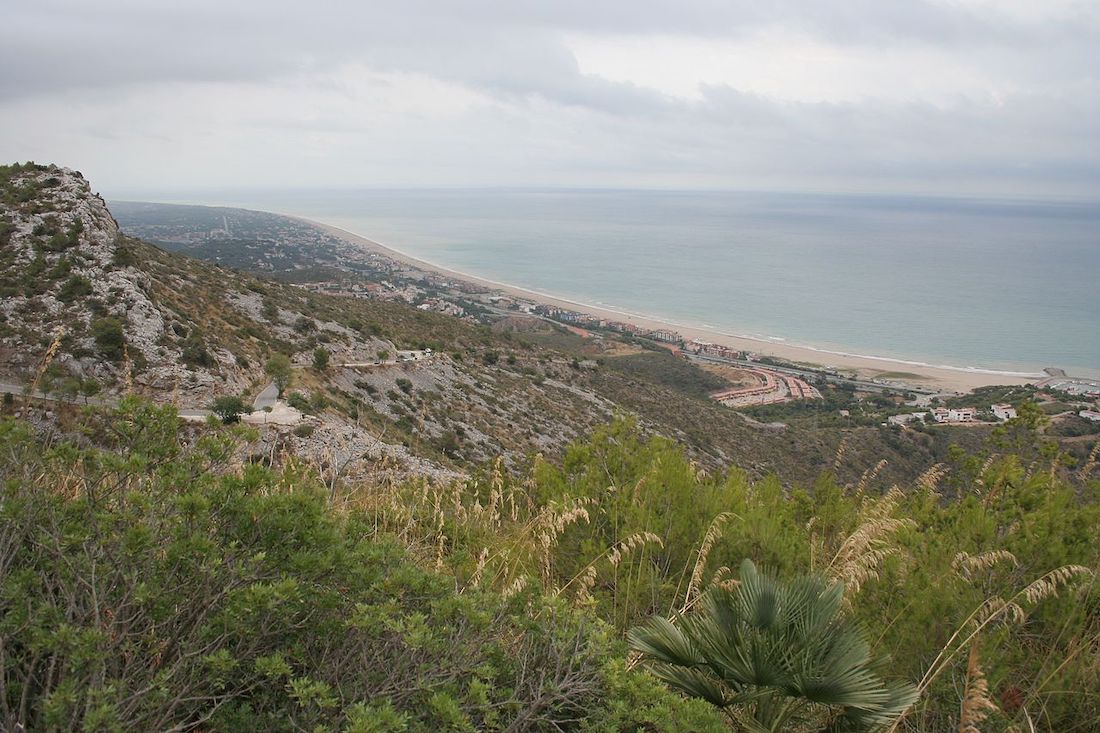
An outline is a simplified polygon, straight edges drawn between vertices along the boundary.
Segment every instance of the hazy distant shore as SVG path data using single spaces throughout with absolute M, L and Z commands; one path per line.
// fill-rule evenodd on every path
M 700 339 L 794 362 L 857 372 L 861 377 L 880 377 L 909 384 L 927 386 L 942 390 L 967 391 L 977 387 L 995 384 L 1020 384 L 1046 376 L 1037 372 L 1023 372 L 932 364 L 921 361 L 857 354 L 783 342 L 742 334 L 729 333 L 716 328 L 695 326 L 661 318 L 578 301 L 457 271 L 410 255 L 350 231 L 305 217 L 292 217 L 323 230 L 352 244 L 372 250 L 412 267 L 479 284 L 491 289 L 540 303 L 587 313 L 603 318 L 628 322 L 650 329 L 670 327 L 678 331 L 687 339 Z

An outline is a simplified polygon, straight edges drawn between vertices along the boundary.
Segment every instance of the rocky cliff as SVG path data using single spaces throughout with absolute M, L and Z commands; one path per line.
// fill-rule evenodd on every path
M 191 370 L 184 369 L 186 343 L 174 337 L 187 328 L 158 301 L 143 253 L 127 245 L 102 198 L 94 193 L 81 173 L 65 168 L 27 164 L 5 168 L 0 179 L 3 189 L 3 207 L 0 211 L 0 349 L 0 370 L 11 379 L 31 380 L 54 340 L 61 339 L 52 365 L 69 374 L 95 377 L 109 384 L 118 380 L 122 369 L 134 371 L 142 384 L 169 383 L 185 378 L 192 384 L 212 382 L 210 371 L 220 369 L 222 378 L 239 376 L 234 355 L 215 349 Z

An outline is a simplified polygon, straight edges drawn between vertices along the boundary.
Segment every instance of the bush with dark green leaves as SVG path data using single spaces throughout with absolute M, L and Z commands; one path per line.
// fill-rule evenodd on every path
M 721 731 L 722 723 L 707 706 L 672 695 L 647 673 L 626 671 L 621 642 L 595 617 L 528 592 L 504 596 L 473 590 L 457 593 L 454 580 L 423 570 L 360 515 L 329 510 L 322 486 L 309 476 L 251 465 L 231 468 L 238 446 L 232 429 L 210 430 L 191 440 L 181 437 L 175 412 L 127 398 L 113 416 L 88 416 L 81 444 L 42 445 L 27 425 L 8 418 L 0 425 L 0 620 L 5 682 L 0 692 L 0 729 L 46 731 L 563 731 Z
M 181 354 L 181 360 L 186 364 L 192 366 L 208 368 L 216 365 L 216 361 L 207 348 L 201 337 L 196 333 L 192 332 L 182 343 Z
M 216 397 L 211 407 L 211 411 L 220 418 L 223 424 L 231 424 L 239 422 L 241 415 L 249 410 L 241 396 L 229 395 Z
M 313 358 L 312 365 L 315 370 L 322 372 L 326 371 L 328 369 L 330 361 L 330 352 L 322 347 L 317 347 L 313 352 Z
M 306 396 L 299 392 L 293 392 L 285 396 L 288 405 L 304 413 L 309 413 L 311 410 L 310 401 Z
M 97 318 L 91 322 L 91 330 L 98 352 L 110 361 L 117 362 L 123 358 L 126 341 L 122 323 L 117 318 L 111 317 Z

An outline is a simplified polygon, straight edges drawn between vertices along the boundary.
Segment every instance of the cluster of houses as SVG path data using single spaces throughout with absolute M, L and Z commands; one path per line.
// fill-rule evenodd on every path
M 432 311 L 455 317 L 461 317 L 465 315 L 465 308 L 444 299 L 436 297 L 430 297 L 417 306 L 418 310 L 425 311 Z
M 1047 369 L 1048 373 L 1057 373 L 1046 379 L 1036 382 L 1035 387 L 1063 392 L 1073 396 L 1095 400 L 1100 398 L 1100 380 L 1094 379 L 1067 376 L 1060 370 Z
M 705 355 L 728 360 L 743 360 L 747 355 L 743 352 L 721 344 L 717 344 L 697 339 L 687 342 L 684 346 L 684 350 L 689 353 Z
M 757 380 L 753 386 L 729 388 L 710 394 L 711 399 L 730 407 L 763 405 L 800 400 L 821 399 L 821 393 L 810 384 L 797 377 L 761 369 L 752 369 L 745 372 Z
M 393 283 L 387 280 L 376 282 L 348 281 L 327 281 L 316 283 L 304 283 L 299 285 L 302 289 L 325 294 L 386 301 L 401 301 L 415 306 L 418 310 L 436 312 L 458 318 L 464 318 L 467 314 L 463 307 L 444 298 L 428 294 L 422 287 L 406 282 Z
M 424 295 L 423 291 L 414 285 L 402 283 L 395 284 L 387 280 L 376 282 L 366 282 L 355 280 L 340 280 L 297 284 L 300 288 L 313 292 L 350 297 L 397 301 L 398 300 L 411 304 Z
M 936 423 L 968 423 L 977 421 L 977 408 L 972 407 L 954 408 L 944 408 L 934 408 L 931 412 L 933 419 Z
M 888 424 L 902 426 L 917 421 L 924 422 L 930 413 L 934 422 L 940 424 L 958 424 L 979 422 L 978 417 L 978 407 L 961 407 L 955 408 L 937 407 L 928 412 L 914 412 L 891 416 L 887 418 Z M 999 421 L 1006 421 L 1017 417 L 1017 413 L 1014 407 L 1008 404 L 994 404 L 990 408 L 995 418 Z

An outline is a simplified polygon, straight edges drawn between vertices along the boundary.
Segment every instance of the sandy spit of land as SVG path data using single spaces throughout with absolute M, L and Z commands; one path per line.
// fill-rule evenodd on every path
M 822 350 L 810 347 L 731 334 L 719 330 L 702 328 L 578 302 L 452 270 L 411 256 L 359 235 L 324 223 L 299 217 L 295 217 L 349 243 L 374 251 L 416 269 L 438 273 L 453 279 L 476 283 L 492 290 L 540 303 L 591 314 L 603 318 L 632 323 L 647 329 L 672 328 L 689 340 L 700 339 L 797 363 L 852 372 L 865 379 L 880 378 L 916 386 L 922 386 L 944 391 L 965 392 L 977 387 L 998 384 L 1020 384 L 1041 379 L 1043 374 L 961 368 Z

